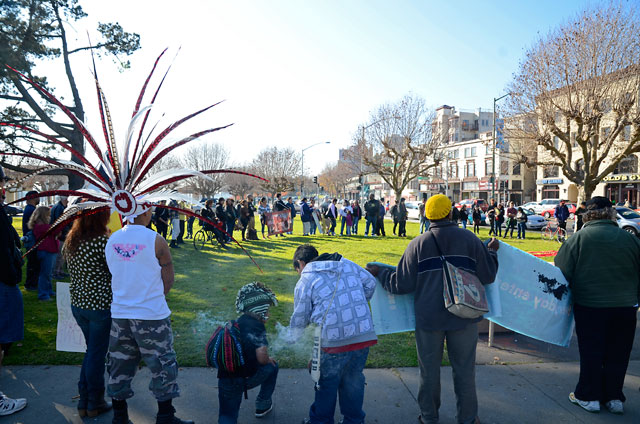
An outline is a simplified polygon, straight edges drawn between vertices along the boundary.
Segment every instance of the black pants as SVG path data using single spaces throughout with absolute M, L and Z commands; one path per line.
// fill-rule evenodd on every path
M 27 271 L 26 275 L 25 288 L 30 289 L 37 289 L 38 285 L 38 281 L 40 270 L 40 264 L 39 260 L 37 256 L 37 250 L 33 249 L 27 256 Z
M 337 222 L 335 217 L 329 216 L 330 224 L 330 226 L 329 233 L 335 235 L 335 229 Z
M 179 222 L 179 226 L 180 230 L 177 240 L 179 243 L 183 243 L 183 238 L 185 231 L 185 222 L 184 220 L 180 220 Z
M 561 228 L 566 231 L 566 221 L 558 221 L 558 227 Z
M 580 355 L 580 377 L 574 393 L 577 398 L 584 401 L 599 401 L 604 403 L 613 400 L 625 401 L 625 397 L 622 391 L 635 334 L 637 315 L 637 308 L 633 307 L 601 308 L 593 308 L 574 304 L 574 315 Z
M 386 236 L 386 234 L 384 226 L 384 218 L 382 218 L 378 217 L 377 225 L 376 230 L 376 234 L 379 235 Z
M 158 234 L 160 234 L 166 241 L 167 236 L 167 232 L 168 226 L 165 224 L 159 221 L 156 221 L 156 227 Z
M 405 220 L 401 220 L 400 222 L 399 220 L 399 225 L 398 236 L 401 236 L 406 237 L 406 222 Z
M 397 227 L 399 223 L 398 221 L 394 219 L 393 233 L 395 236 L 397 228 Z
M 490 226 L 489 235 L 495 235 L 496 233 L 494 232 L 495 228 L 495 219 L 491 219 L 490 217 Z

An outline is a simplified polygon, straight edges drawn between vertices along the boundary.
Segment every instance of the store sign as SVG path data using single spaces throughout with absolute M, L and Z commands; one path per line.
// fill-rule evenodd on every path
M 540 185 L 551 184 L 561 184 L 563 183 L 563 179 L 559 178 L 552 178 L 550 179 L 544 179 L 538 180 L 537 179 L 536 184 Z
M 491 183 L 488 181 L 480 181 L 479 184 L 479 190 L 491 190 Z M 498 189 L 498 182 L 496 182 L 495 185 L 495 189 Z
M 463 190 L 467 191 L 478 190 L 479 188 L 479 184 L 476 180 L 475 182 L 463 182 Z
M 604 178 L 603 179 L 604 182 L 617 182 L 636 181 L 640 181 L 640 174 L 628 174 L 626 175 L 610 175 Z

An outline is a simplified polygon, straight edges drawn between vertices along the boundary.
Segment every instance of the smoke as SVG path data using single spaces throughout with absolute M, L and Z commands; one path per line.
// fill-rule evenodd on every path
M 278 321 L 275 325 L 275 334 L 268 334 L 269 346 L 269 353 L 276 358 L 285 359 L 296 362 L 305 363 L 310 359 L 313 345 L 313 327 L 309 326 L 303 332 L 300 338 L 296 340 L 292 335 L 290 327 L 281 325 Z

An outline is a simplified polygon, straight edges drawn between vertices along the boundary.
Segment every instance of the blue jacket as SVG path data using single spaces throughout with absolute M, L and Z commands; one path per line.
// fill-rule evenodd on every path
M 560 221 L 565 221 L 569 218 L 570 214 L 567 206 L 565 205 L 559 205 L 555 207 L 554 213 L 555 217 Z
M 287 203 L 286 206 L 290 209 L 291 213 L 291 217 L 294 218 L 297 214 L 297 212 L 295 208 L 295 204 L 293 203 Z
M 311 209 L 306 202 L 302 202 L 301 205 L 301 221 L 304 222 L 310 222 L 312 218 L 311 213 Z

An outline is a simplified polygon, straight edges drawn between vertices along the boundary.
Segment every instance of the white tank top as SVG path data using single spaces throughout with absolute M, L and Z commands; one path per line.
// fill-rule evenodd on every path
M 151 320 L 159 320 L 167 318 L 171 312 L 168 307 L 164 294 L 164 287 L 161 275 L 161 268 L 155 253 L 155 242 L 157 233 L 143 226 L 129 224 L 111 235 L 105 249 L 107 263 L 112 276 L 112 286 L 113 298 L 111 306 L 111 312 L 112 318 Z

